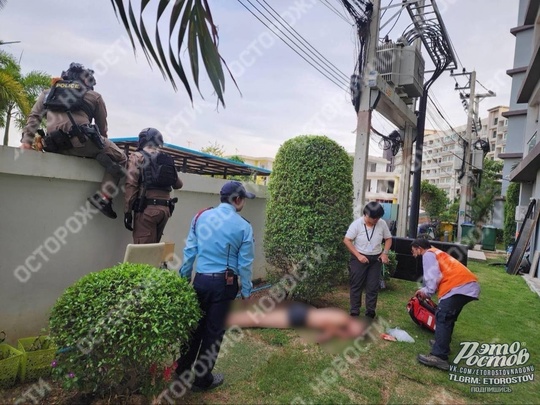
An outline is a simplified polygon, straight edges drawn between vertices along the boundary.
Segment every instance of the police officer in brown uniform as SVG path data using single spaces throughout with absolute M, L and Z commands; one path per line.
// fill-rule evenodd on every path
M 171 199 L 170 192 L 174 189 L 180 189 L 183 185 L 175 168 L 173 158 L 160 150 L 164 143 L 162 134 L 156 128 L 147 128 L 142 130 L 139 136 L 138 151 L 129 156 L 128 169 L 125 188 L 124 219 L 125 227 L 133 232 L 133 240 L 135 244 L 158 243 L 161 239 L 165 226 L 173 211 L 177 198 Z M 134 222 L 132 211 L 135 212 Z
M 117 218 L 116 214 L 112 208 L 112 197 L 117 191 L 117 185 L 124 174 L 126 159 L 125 154 L 112 142 L 107 137 L 107 113 L 105 104 L 100 94 L 93 90 L 96 81 L 91 70 L 78 63 L 71 63 L 67 71 L 63 71 L 60 79 L 54 79 L 52 87 L 41 94 L 33 107 L 23 131 L 20 148 L 25 149 L 32 149 L 32 143 L 44 117 L 47 122 L 47 135 L 42 139 L 44 151 L 67 155 L 94 158 L 106 169 L 99 191 L 89 198 L 90 202 L 104 214 L 110 218 Z M 90 125 L 94 119 L 96 125 Z

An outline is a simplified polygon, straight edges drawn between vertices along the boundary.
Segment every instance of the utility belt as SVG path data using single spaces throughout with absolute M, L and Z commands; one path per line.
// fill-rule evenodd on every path
M 100 134 L 98 127 L 95 125 L 83 124 L 72 128 L 69 132 L 58 130 L 46 134 L 44 138 L 45 145 L 44 146 L 44 150 L 48 152 L 57 152 L 65 150 L 72 149 L 73 147 L 71 139 L 76 136 L 81 144 L 85 144 L 89 138 L 99 149 L 103 149 L 105 147 L 105 143 Z
M 196 276 L 199 276 L 217 278 L 223 279 L 226 281 L 226 285 L 234 285 L 235 281 L 237 281 L 238 277 L 232 269 L 227 269 L 223 272 L 213 273 L 196 273 Z
M 137 213 L 143 212 L 149 206 L 155 206 L 159 205 L 168 207 L 171 215 L 172 215 L 174 211 L 175 205 L 178 201 L 178 198 L 174 198 L 166 200 L 167 199 L 158 199 L 146 198 L 144 196 L 136 199 L 133 205 L 133 211 Z

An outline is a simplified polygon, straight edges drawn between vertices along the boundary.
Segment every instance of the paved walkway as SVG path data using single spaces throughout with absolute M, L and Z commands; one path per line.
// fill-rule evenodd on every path
M 522 276 L 524 277 L 523 278 L 533 292 L 536 292 L 540 297 L 540 279 L 536 277 L 532 277 L 531 275 L 527 274 Z

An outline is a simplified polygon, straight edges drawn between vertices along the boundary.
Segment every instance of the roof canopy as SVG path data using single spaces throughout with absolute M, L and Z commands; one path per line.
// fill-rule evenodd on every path
M 201 152 L 170 144 L 165 143 L 162 149 L 174 158 L 178 170 L 185 173 L 190 173 L 204 175 L 220 176 L 224 177 L 234 175 L 248 176 L 252 175 L 261 176 L 269 176 L 272 171 L 269 170 L 223 158 Z M 109 139 L 113 142 L 128 154 L 137 150 L 138 141 L 138 137 L 130 137 L 126 138 L 115 138 Z

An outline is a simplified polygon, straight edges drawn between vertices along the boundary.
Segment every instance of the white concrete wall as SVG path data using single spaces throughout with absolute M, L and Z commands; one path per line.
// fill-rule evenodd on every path
M 86 198 L 96 191 L 101 180 L 103 169 L 95 160 L 29 151 L 22 153 L 16 148 L 0 146 L 0 330 L 4 330 L 12 344 L 18 338 L 38 334 L 41 328 L 47 325 L 48 314 L 55 301 L 65 289 L 86 274 L 113 266 L 123 260 L 126 245 L 131 242 L 131 233 L 123 227 L 122 194 L 114 198 L 114 207 L 119 216 L 116 220 L 112 220 L 99 213 L 91 213 Z M 163 241 L 175 242 L 175 253 L 181 258 L 185 240 L 193 215 L 201 209 L 219 204 L 219 190 L 226 180 L 187 174 L 180 174 L 185 186 L 174 194 L 179 200 L 174 213 L 165 230 Z M 254 269 L 254 278 L 265 277 L 267 265 L 262 247 L 264 232 L 266 197 L 266 187 L 249 184 L 247 188 L 257 194 L 257 198 L 248 201 L 241 214 L 252 223 L 256 242 L 256 255 Z

